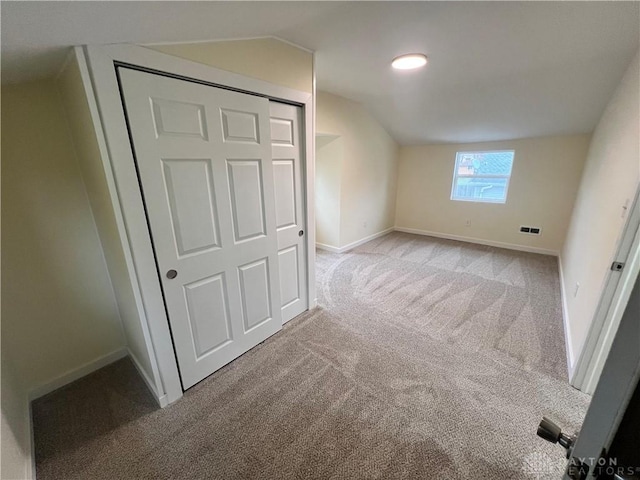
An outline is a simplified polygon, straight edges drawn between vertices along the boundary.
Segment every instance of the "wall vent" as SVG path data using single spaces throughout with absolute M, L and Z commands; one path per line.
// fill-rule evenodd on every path
M 541 233 L 541 227 L 527 226 L 520 226 L 519 232 L 522 233 L 533 235 L 540 235 Z

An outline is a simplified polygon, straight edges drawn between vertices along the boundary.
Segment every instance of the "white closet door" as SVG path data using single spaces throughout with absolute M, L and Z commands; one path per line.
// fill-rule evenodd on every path
M 276 218 L 281 301 L 283 322 L 286 322 L 308 309 L 308 298 L 305 229 L 305 209 L 303 191 L 303 172 L 301 136 L 301 122 L 302 112 L 301 108 L 271 101 L 270 107 L 271 138 L 276 206 Z
M 279 263 L 268 99 L 120 67 L 119 72 L 124 102 L 161 282 L 183 385 L 188 388 L 281 329 Z

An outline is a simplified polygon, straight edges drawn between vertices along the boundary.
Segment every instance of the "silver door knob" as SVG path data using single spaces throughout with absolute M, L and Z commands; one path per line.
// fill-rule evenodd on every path
M 172 279 L 176 278 L 177 274 L 177 271 L 172 269 L 168 271 L 167 272 L 166 274 L 167 278 Z
M 301 229 L 298 233 L 298 234 L 301 238 L 304 234 L 304 231 L 302 230 Z

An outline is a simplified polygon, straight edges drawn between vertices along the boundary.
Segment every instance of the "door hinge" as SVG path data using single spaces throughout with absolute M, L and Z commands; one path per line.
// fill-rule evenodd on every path
M 624 262 L 613 262 L 611 266 L 611 270 L 614 271 L 619 271 L 617 272 L 623 271 L 625 264 Z

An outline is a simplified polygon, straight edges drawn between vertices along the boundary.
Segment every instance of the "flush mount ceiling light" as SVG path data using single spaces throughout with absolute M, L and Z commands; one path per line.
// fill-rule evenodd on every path
M 392 68 L 400 70 L 410 70 L 419 68 L 427 64 L 427 59 L 426 55 L 418 53 L 413 53 L 411 54 L 405 54 L 397 57 L 393 59 L 392 64 Z

